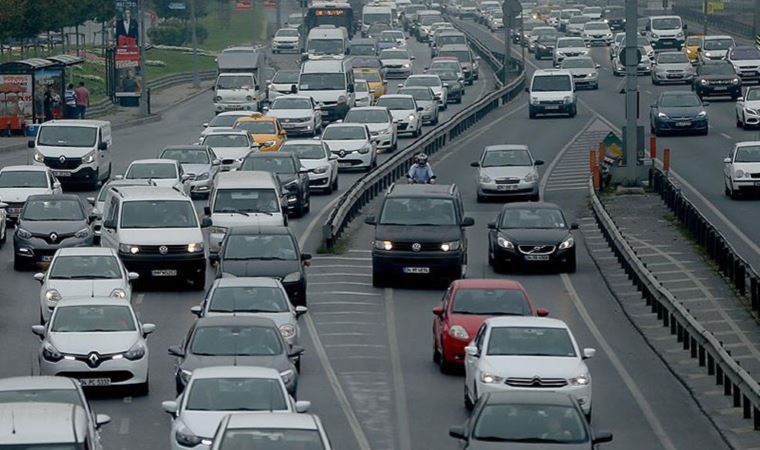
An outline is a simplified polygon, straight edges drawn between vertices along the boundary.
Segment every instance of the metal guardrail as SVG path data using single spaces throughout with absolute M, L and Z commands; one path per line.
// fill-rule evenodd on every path
M 744 419 L 753 419 L 753 428 L 760 431 L 760 385 L 730 354 L 713 334 L 702 326 L 689 312 L 652 274 L 644 265 L 634 252 L 602 205 L 595 191 L 592 181 L 589 181 L 589 190 L 594 214 L 603 234 L 629 277 L 642 294 L 647 304 L 662 323 L 662 327 L 669 327 L 671 335 L 675 335 L 685 351 L 689 350 L 691 358 L 697 359 L 700 367 L 705 367 L 708 374 L 713 377 L 716 385 L 723 385 L 723 395 L 732 397 L 732 406 L 742 409 Z M 685 218 L 688 214 L 690 224 L 700 214 L 680 193 L 665 176 L 661 174 L 655 184 L 660 183 L 660 192 L 667 191 L 667 196 L 680 204 L 677 211 L 685 211 L 684 207 L 692 212 L 680 214 Z M 715 246 L 727 254 L 728 245 L 721 235 L 722 245 Z M 714 238 L 718 235 L 717 230 L 713 230 Z
M 420 152 L 430 155 L 445 149 L 448 143 L 479 122 L 489 114 L 511 100 L 522 92 L 525 84 L 524 70 L 520 72 L 513 81 L 482 98 L 460 111 L 447 121 L 439 125 L 359 179 L 341 196 L 322 226 L 323 241 L 326 248 L 332 248 L 350 223 L 358 216 L 362 208 L 383 192 L 398 179 L 404 177 L 412 163 L 412 156 Z M 494 54 L 475 37 L 463 30 L 474 49 L 496 72 L 501 70 L 503 55 Z
M 721 30 L 751 39 L 755 39 L 755 32 L 754 27 L 751 21 L 752 19 L 751 13 L 735 11 L 732 15 L 722 12 L 710 13 L 706 15 L 708 27 Z M 701 9 L 702 5 L 702 1 L 700 0 L 697 8 L 680 5 L 673 5 L 673 13 L 678 15 L 685 19 L 699 24 L 703 24 L 705 19 L 705 14 Z M 744 15 L 748 15 L 750 22 L 738 20 L 736 18 Z M 696 33 L 698 30 L 689 30 Z

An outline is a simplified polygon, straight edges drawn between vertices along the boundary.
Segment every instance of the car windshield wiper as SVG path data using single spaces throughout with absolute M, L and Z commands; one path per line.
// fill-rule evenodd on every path
M 73 275 L 71 276 L 62 276 L 50 277 L 53 279 L 68 279 L 73 280 L 104 279 L 116 279 L 117 277 L 108 276 L 104 275 Z
M 264 260 L 295 260 L 295 258 L 287 258 L 272 256 L 261 256 L 257 257 L 253 257 L 249 259 Z
M 565 443 L 568 441 L 562 440 L 552 439 L 536 437 L 524 438 L 505 438 L 494 436 L 488 436 L 484 437 L 476 437 L 475 440 L 494 441 L 514 442 L 529 443 Z
M 250 215 L 245 213 L 258 213 L 265 214 L 271 216 L 274 214 L 272 212 L 259 209 L 244 209 L 246 210 L 241 210 L 240 213 L 246 215 Z
M 478 436 L 474 439 L 481 441 L 500 442 L 513 441 L 512 439 L 496 436 Z
M 233 213 L 242 215 L 246 216 L 250 215 L 246 212 L 242 210 L 234 208 L 222 208 L 217 212 L 224 213 Z
M 233 313 L 275 313 L 286 312 L 284 311 L 280 311 L 264 309 L 250 308 L 245 309 L 223 310 L 210 310 L 209 312 Z

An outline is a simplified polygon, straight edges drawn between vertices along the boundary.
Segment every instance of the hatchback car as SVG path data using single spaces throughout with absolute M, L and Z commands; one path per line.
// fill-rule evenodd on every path
M 656 102 L 650 107 L 650 129 L 652 134 L 659 136 L 667 132 L 695 132 L 704 136 L 709 133 L 708 116 L 704 106 L 708 106 L 694 92 L 674 91 L 661 92 Z
M 455 72 L 442 69 L 430 69 L 426 72 L 431 75 L 435 75 L 440 78 L 443 85 L 446 90 L 447 102 L 461 104 L 466 93 L 464 80 L 460 77 Z
M 182 167 L 176 160 L 168 159 L 139 159 L 132 162 L 128 167 L 123 178 L 129 180 L 152 180 L 158 187 L 169 187 L 187 193 L 189 192 L 189 183 L 190 177 L 183 172 Z M 122 179 L 118 176 L 117 179 Z
M 651 76 L 653 85 L 657 85 L 665 83 L 682 83 L 691 84 L 694 78 L 694 69 L 686 54 L 682 52 L 662 52 L 656 55 Z
M 202 142 L 205 136 L 214 132 L 221 130 L 226 130 L 232 128 L 236 120 L 241 117 L 250 117 L 255 111 L 247 111 L 244 110 L 240 111 L 228 111 L 217 114 L 210 122 L 203 123 L 203 129 L 198 142 Z
M 721 60 L 725 59 L 729 49 L 736 46 L 734 39 L 730 36 L 724 35 L 711 35 L 702 37 L 702 44 L 698 53 L 702 62 Z
M 739 98 L 736 104 L 736 126 L 746 129 L 760 125 L 760 87 L 749 87 L 746 91 L 743 97 Z
M 407 133 L 414 137 L 419 137 L 422 133 L 422 107 L 418 106 L 411 95 L 401 94 L 387 94 L 378 99 L 376 103 L 377 107 L 384 107 L 389 111 L 396 126 L 397 134 Z
M 732 64 L 726 61 L 708 61 L 698 65 L 696 75 L 693 80 L 692 89 L 700 98 L 714 96 L 730 97 L 734 100 L 741 96 L 742 82 L 735 70 Z
M 730 49 L 727 54 L 726 59 L 733 65 L 737 73 L 743 82 L 754 81 L 760 81 L 760 50 L 751 46 L 738 46 Z
M 540 36 L 536 39 L 535 46 L 534 56 L 536 60 L 553 59 L 554 51 L 556 44 L 557 38 L 563 36 L 556 34 L 545 34 Z
M 366 81 L 368 85 L 373 98 L 375 100 L 386 93 L 387 85 L 387 81 L 384 80 L 380 70 L 375 68 L 363 67 L 354 67 L 353 70 L 354 80 L 362 80 Z
M 281 413 L 273 414 L 249 413 L 250 414 L 228 415 L 222 420 L 213 439 L 211 450 L 232 450 L 266 448 L 287 449 L 330 450 L 334 449 L 318 416 L 310 414 Z
M 372 138 L 370 130 L 366 124 L 333 123 L 326 127 L 322 135 L 322 141 L 328 147 L 332 154 L 338 157 L 338 165 L 339 169 L 352 169 L 359 168 L 367 171 L 371 170 L 376 166 L 377 160 L 377 144 Z
M 447 44 L 449 45 L 444 45 L 439 48 L 437 54 L 438 57 L 455 57 L 459 60 L 464 76 L 464 82 L 469 85 L 479 78 L 479 57 L 474 56 L 468 45 L 456 44 Z
M 382 67 L 382 72 L 385 78 L 406 78 L 413 73 L 413 60 L 416 58 L 405 49 L 390 48 L 381 51 L 379 57 Z
M 0 201 L 6 204 L 5 213 L 5 221 L 15 222 L 29 196 L 47 194 L 62 194 L 61 184 L 53 175 L 51 170 L 45 166 L 25 165 L 23 166 L 7 166 L 0 169 Z
M 732 198 L 736 198 L 742 193 L 760 190 L 760 141 L 737 142 L 724 160 L 724 183 L 726 195 Z
M 244 160 L 241 166 L 240 171 L 262 171 L 276 174 L 287 202 L 287 211 L 299 218 L 309 212 L 311 200 L 308 171 L 302 166 L 298 157 L 291 153 L 281 151 L 272 153 L 251 153 Z
M 599 64 L 596 64 L 592 58 L 587 56 L 582 56 L 578 57 L 568 57 L 563 60 L 560 66 L 561 69 L 567 70 L 572 74 L 575 87 L 578 88 L 586 87 L 592 89 L 599 89 Z
M 4 418 L 0 424 L 0 447 L 10 449 L 74 449 L 103 450 L 99 432 L 99 423 L 94 419 L 88 416 L 85 409 L 77 405 L 54 402 L 36 402 L 34 403 L 6 403 L 0 404 L 0 417 Z
M 87 201 L 93 207 L 90 211 L 90 215 L 94 218 L 92 228 L 95 235 L 94 242 L 96 246 L 100 243 L 100 236 L 102 229 L 102 221 L 105 201 L 107 193 L 112 187 L 139 186 L 156 186 L 155 182 L 151 180 L 135 180 L 113 179 L 102 184 L 101 188 L 96 197 L 88 197 Z
M 435 96 L 439 103 L 439 109 L 444 110 L 448 109 L 448 89 L 445 87 L 443 82 L 437 74 L 422 74 L 420 75 L 411 75 L 403 84 L 398 86 L 399 88 L 404 87 L 429 87 L 434 92 Z
M 286 52 L 299 53 L 301 52 L 300 33 L 297 28 L 280 28 L 275 34 L 271 45 L 272 53 L 281 53 Z
M 553 57 L 553 63 L 554 67 L 559 67 L 564 58 L 576 56 L 586 56 L 589 52 L 583 39 L 578 37 L 559 37 L 556 42 Z
M 220 171 L 228 171 L 238 169 L 246 155 L 252 151 L 256 150 L 260 147 L 250 136 L 245 130 L 227 129 L 219 129 L 205 136 L 201 142 L 201 145 L 210 147 L 221 161 Z
M 533 201 L 539 201 L 539 176 L 537 167 L 543 164 L 543 160 L 535 160 L 527 146 L 506 144 L 502 145 L 493 145 L 485 147 L 478 161 L 471 163 L 471 166 L 478 169 L 476 174 L 477 196 L 478 203 L 491 198 L 505 198 L 528 197 Z
M 405 87 L 398 90 L 397 94 L 411 95 L 414 99 L 418 107 L 423 108 L 420 113 L 423 124 L 437 125 L 439 121 L 439 114 L 438 103 L 432 89 L 425 87 Z
M 321 107 L 318 106 L 311 97 L 300 95 L 288 95 L 282 96 L 272 101 L 267 111 L 267 115 L 278 119 L 282 127 L 288 135 L 303 135 L 314 136 L 321 133 L 322 123 Z
M 317 139 L 307 140 L 303 139 L 301 140 L 289 140 L 284 144 L 280 151 L 291 153 L 298 157 L 302 166 L 308 170 L 309 185 L 311 192 L 320 191 L 326 194 L 330 194 L 339 188 L 338 177 L 338 169 L 337 156 L 333 155 L 322 141 Z
M 177 161 L 181 166 L 183 173 L 187 175 L 190 195 L 194 197 L 207 197 L 213 185 L 214 178 L 219 171 L 221 163 L 210 146 L 196 145 L 190 145 L 188 146 L 170 146 L 163 149 L 159 155 L 159 159 L 167 159 Z
M 377 105 L 379 106 L 361 107 L 355 107 L 350 109 L 344 120 L 345 123 L 365 124 L 369 130 L 375 143 L 378 151 L 383 150 L 393 151 L 397 149 L 398 141 L 397 123 L 394 118 L 386 107 Z
M 613 39 L 613 34 L 608 24 L 603 21 L 593 21 L 585 23 L 580 35 L 588 45 L 592 46 L 595 45 L 610 45 Z

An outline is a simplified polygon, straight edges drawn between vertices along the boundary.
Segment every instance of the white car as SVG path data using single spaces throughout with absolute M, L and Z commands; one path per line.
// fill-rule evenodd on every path
M 62 190 L 60 182 L 54 177 L 51 170 L 45 166 L 31 165 L 21 165 L 17 166 L 7 166 L 0 169 L 0 201 L 6 204 L 5 212 L 7 221 L 16 221 L 28 197 L 34 195 L 61 194 Z
M 130 304 L 120 299 L 97 297 L 91 298 L 60 300 L 47 325 L 34 325 L 31 330 L 42 339 L 38 354 L 40 375 L 69 376 L 77 378 L 83 386 L 103 388 L 119 386 L 132 386 L 137 395 L 147 395 L 149 388 L 149 352 L 146 337 L 156 329 L 154 324 L 140 322 Z
M 417 87 L 422 86 L 431 88 L 435 96 L 439 103 L 439 109 L 446 110 L 448 101 L 448 90 L 438 75 L 430 74 L 421 74 L 419 75 L 413 75 L 408 78 L 402 86 L 401 84 L 397 87 Z
M 288 95 L 278 97 L 271 103 L 266 112 L 268 116 L 276 117 L 288 135 L 304 135 L 315 136 L 321 133 L 322 125 L 322 120 L 321 109 L 310 96 L 298 95 Z
M 737 198 L 738 194 L 748 191 L 757 191 L 760 187 L 760 141 L 746 141 L 736 143 L 728 155 L 724 160 L 724 171 L 725 191 L 726 195 L 732 198 Z
M 381 70 L 385 79 L 392 78 L 408 78 L 413 72 L 413 60 L 416 58 L 405 49 L 391 48 L 380 51 L 379 58 L 381 65 Z
M 398 134 L 407 133 L 414 137 L 419 137 L 422 133 L 422 115 L 423 107 L 417 105 L 413 96 L 406 94 L 387 94 L 382 96 L 377 100 L 376 105 L 387 108 L 396 124 Z
M 543 317 L 502 317 L 489 318 L 483 323 L 472 342 L 465 349 L 465 378 L 464 401 L 469 410 L 482 395 L 491 392 L 518 390 L 553 391 L 574 395 L 586 416 L 590 418 L 592 409 L 592 378 L 584 360 L 593 357 L 597 351 L 591 348 L 580 349 L 568 326 L 561 320 Z
M 322 135 L 322 140 L 328 147 L 333 155 L 338 156 L 338 165 L 339 169 L 361 168 L 369 171 L 376 165 L 377 151 L 375 142 L 372 140 L 370 132 L 366 125 L 361 124 L 335 123 L 327 126 Z
M 437 125 L 439 121 L 439 112 L 438 103 L 434 93 L 429 87 L 407 87 L 401 88 L 396 93 L 410 95 L 416 100 L 417 106 L 422 108 L 421 117 L 423 124 Z
M 240 167 L 245 156 L 253 150 L 258 149 L 258 144 L 252 140 L 248 132 L 243 130 L 228 128 L 230 129 L 220 129 L 204 137 L 201 144 L 211 147 L 214 152 L 221 161 L 220 171 L 225 171 L 236 170 Z
M 191 448 L 198 450 L 208 450 L 213 442 L 213 436 L 219 424 L 225 416 L 255 412 L 268 413 L 305 413 L 312 404 L 307 401 L 295 401 L 288 393 L 279 373 L 274 369 L 265 367 L 225 366 L 201 368 L 194 370 L 185 390 L 175 401 L 162 401 L 162 409 L 173 417 L 169 439 L 171 450 L 184 450 Z
M 338 179 L 338 165 L 337 161 L 338 157 L 332 154 L 325 144 L 319 139 L 297 139 L 286 141 L 279 151 L 293 153 L 298 157 L 303 167 L 308 170 L 309 182 L 311 191 L 320 190 L 326 194 L 330 194 L 334 191 L 338 189 L 339 184 Z
M 723 35 L 711 35 L 709 36 L 704 36 L 702 44 L 700 48 L 699 55 L 700 59 L 704 61 L 717 60 L 723 60 L 727 57 L 728 50 L 736 45 L 733 38 L 731 36 Z
M 131 282 L 140 276 L 136 273 L 127 271 L 114 249 L 98 247 L 77 247 L 73 248 L 62 248 L 56 251 L 47 271 L 43 273 L 36 273 L 33 277 L 41 283 L 40 298 L 40 323 L 45 324 L 48 320 L 55 307 L 61 299 L 107 297 L 124 300 L 130 303 L 132 293 Z
M 592 19 L 586 16 L 581 15 L 575 16 L 570 19 L 566 29 L 567 36 L 581 36 L 582 33 L 585 27 L 585 24 L 591 21 Z
M 344 123 L 365 124 L 371 133 L 372 139 L 378 150 L 386 150 L 393 151 L 397 149 L 397 126 L 396 122 L 388 109 L 383 106 L 373 106 L 369 107 L 353 108 L 345 115 Z
M 324 427 L 318 416 L 311 414 L 281 413 L 273 414 L 249 413 L 245 414 L 227 415 L 221 422 L 213 439 L 211 450 L 270 449 L 307 449 L 332 450 L 336 449 L 331 444 Z
M 203 123 L 204 128 L 201 133 L 199 140 L 199 142 L 202 142 L 205 136 L 220 130 L 223 130 L 232 128 L 237 120 L 242 117 L 250 117 L 256 112 L 252 111 L 240 110 L 242 111 L 229 111 L 220 113 L 213 118 L 210 122 Z
M 366 80 L 355 79 L 354 82 L 355 107 L 371 106 L 374 97 L 370 90 L 369 86 Z
M 180 164 L 176 160 L 162 159 L 140 159 L 132 162 L 128 167 L 123 178 L 129 180 L 152 180 L 159 187 L 171 187 L 186 193 L 186 195 L 189 191 L 189 176 L 185 175 Z
M 554 51 L 553 60 L 554 67 L 559 67 L 564 58 L 575 56 L 584 56 L 588 55 L 589 51 L 583 39 L 579 37 L 565 37 L 561 38 L 558 38 Z
M 576 88 L 585 87 L 592 89 L 599 89 L 599 74 L 598 69 L 599 67 L 590 56 L 581 56 L 579 57 L 569 57 L 564 59 L 560 66 L 561 69 L 569 71 L 573 76 L 574 84 Z
M 741 127 L 747 129 L 750 127 L 756 127 L 760 125 L 760 87 L 756 86 L 747 89 L 743 97 L 739 98 L 736 104 L 736 121 L 737 127 Z
M 88 197 L 87 200 L 89 204 L 93 206 L 89 214 L 95 218 L 92 222 L 93 231 L 95 234 L 95 245 L 99 244 L 101 231 L 102 231 L 102 215 L 107 192 L 113 187 L 138 186 L 156 186 L 156 183 L 151 180 L 122 180 L 112 179 L 105 183 L 103 183 L 96 197 Z
M 298 89 L 294 90 L 293 87 L 298 85 L 299 76 L 300 72 L 297 70 L 279 70 L 274 75 L 272 79 L 267 81 L 267 100 L 270 102 L 282 95 L 294 94 Z
M 271 45 L 272 53 L 281 53 L 286 52 L 301 53 L 300 36 L 298 28 L 280 28 L 275 34 Z
M 588 17 L 592 20 L 601 20 L 603 11 L 601 7 L 595 6 L 586 6 L 582 11 L 582 16 Z
M 732 63 L 737 73 L 743 82 L 754 81 L 760 82 L 760 50 L 750 46 L 740 46 L 729 49 L 726 59 Z
M 609 45 L 612 43 L 613 37 L 612 31 L 607 23 L 599 21 L 586 22 L 580 37 L 582 37 L 587 45 Z

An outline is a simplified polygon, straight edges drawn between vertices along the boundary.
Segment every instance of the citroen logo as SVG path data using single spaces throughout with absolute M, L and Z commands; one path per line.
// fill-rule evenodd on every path
M 91 353 L 87 358 L 91 365 L 93 366 L 97 366 L 99 361 L 99 357 L 98 354 L 94 353 Z
M 66 157 L 63 155 L 62 154 L 59 158 L 59 162 L 62 164 L 66 162 Z
M 168 247 L 166 246 L 160 246 L 159 249 L 159 253 L 163 255 L 167 254 L 168 252 Z
M 51 233 L 49 237 L 52 242 L 56 242 L 58 239 L 58 235 L 55 233 Z
M 412 246 L 412 250 L 416 252 L 420 251 L 422 246 L 421 245 L 420 243 L 414 243 Z
M 535 386 L 540 386 L 542 383 L 541 377 L 535 376 L 532 379 L 532 385 Z

